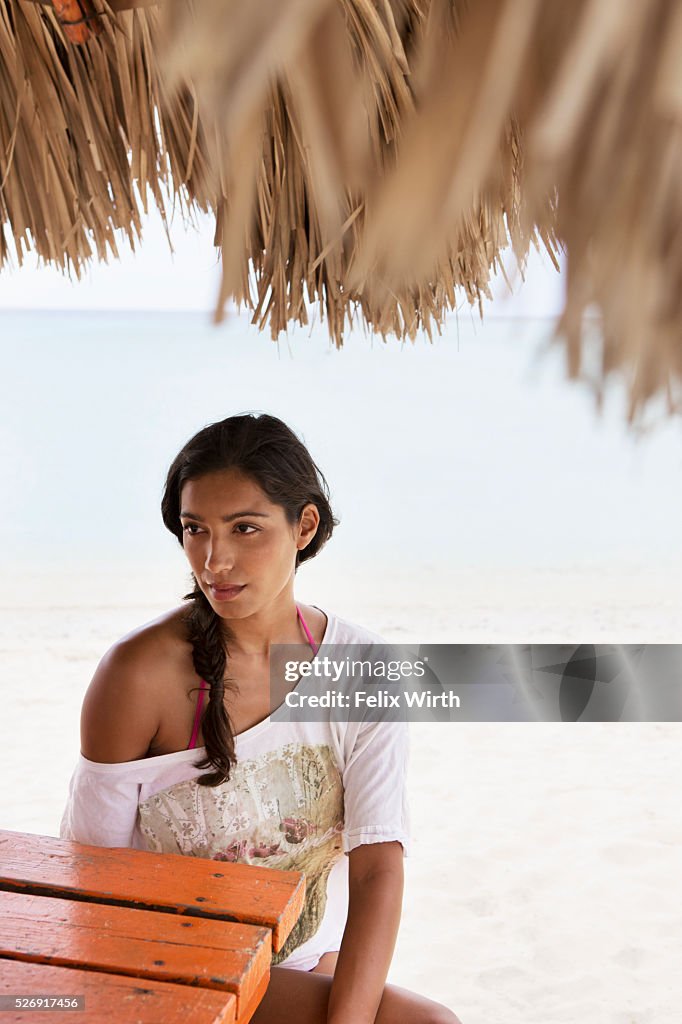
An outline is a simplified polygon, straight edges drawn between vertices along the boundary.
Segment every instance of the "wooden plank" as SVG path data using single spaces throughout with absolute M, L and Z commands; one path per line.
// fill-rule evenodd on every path
M 137 979 L 125 976 L 33 963 L 0 959 L 0 995 L 9 996 L 23 995 L 84 996 L 86 1009 L 53 1011 L 39 1010 L 4 1010 L 0 1016 L 3 1024 L 45 1024 L 57 1019 L 61 1024 L 89 1024 L 106 1021 L 116 1024 L 184 1024 L 233 1024 L 236 1018 L 236 1001 L 233 995 L 206 989 L 146 980 L 142 983 Z
M 160 854 L 123 848 L 108 848 L 81 844 L 46 836 L 0 830 L 0 889 L 81 899 L 146 909 L 255 924 L 271 929 L 274 952 L 281 949 L 303 909 L 305 894 L 305 876 L 300 872 L 284 871 L 174 854 Z
M 236 999 L 236 1012 L 239 1018 L 262 989 L 262 982 L 269 977 L 271 954 L 271 934 L 267 928 L 205 919 L 189 919 L 165 913 L 5 891 L 0 893 L 0 957 L 79 968 L 207 988 L 233 994 Z
M 257 990 L 252 995 L 248 1003 L 243 1004 L 236 1024 L 247 1024 L 255 1012 L 263 997 L 269 985 L 270 977 L 269 972 L 268 975 L 264 976 Z

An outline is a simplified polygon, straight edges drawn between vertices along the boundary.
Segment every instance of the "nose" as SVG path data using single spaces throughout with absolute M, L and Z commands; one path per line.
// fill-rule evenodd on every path
M 234 553 L 231 545 L 227 539 L 214 537 L 209 542 L 206 554 L 205 564 L 205 568 L 209 573 L 218 575 L 218 574 L 230 572 L 234 567 Z

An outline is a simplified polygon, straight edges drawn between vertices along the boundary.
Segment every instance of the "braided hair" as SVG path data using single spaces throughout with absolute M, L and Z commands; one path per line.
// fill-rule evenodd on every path
M 270 501 L 281 506 L 289 523 L 296 524 L 305 506 L 313 503 L 317 508 L 320 519 L 316 534 L 305 548 L 297 552 L 295 567 L 316 555 L 329 538 L 338 522 L 332 512 L 326 480 L 302 442 L 282 420 L 266 414 L 246 414 L 231 417 L 205 427 L 189 440 L 175 458 L 168 472 L 161 507 L 164 524 L 183 546 L 184 537 L 180 517 L 180 495 L 185 483 L 211 473 L 234 468 L 253 479 Z M 229 779 L 231 767 L 236 761 L 234 734 L 224 701 L 226 688 L 236 690 L 236 684 L 227 677 L 229 645 L 232 635 L 224 621 L 214 611 L 195 578 L 194 587 L 183 599 L 189 603 L 185 621 L 195 673 L 210 686 L 209 698 L 201 721 L 207 756 L 194 764 L 197 768 L 213 770 L 196 779 L 199 785 L 216 786 Z

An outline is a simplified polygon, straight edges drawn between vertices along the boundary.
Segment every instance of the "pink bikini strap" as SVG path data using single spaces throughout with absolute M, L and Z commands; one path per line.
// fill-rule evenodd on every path
M 297 613 L 307 639 L 313 651 L 313 655 L 317 655 L 318 651 L 314 640 L 302 614 L 299 607 L 297 605 Z
M 187 749 L 193 749 L 195 746 L 200 724 L 201 711 L 204 697 L 204 692 L 209 689 L 208 685 L 203 679 L 201 680 L 200 691 L 197 700 L 193 729 L 189 745 Z

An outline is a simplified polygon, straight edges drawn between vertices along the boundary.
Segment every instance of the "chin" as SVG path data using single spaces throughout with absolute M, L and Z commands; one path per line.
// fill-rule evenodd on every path
M 246 600 L 240 597 L 230 601 L 218 601 L 211 595 L 206 595 L 210 605 L 215 613 L 221 618 L 226 619 L 237 619 L 245 617 L 253 613 L 254 609 L 254 602 L 250 594 Z
M 207 598 L 214 612 L 222 618 L 238 618 L 246 614 L 245 607 L 238 602 L 230 601 L 217 601 L 211 597 Z

